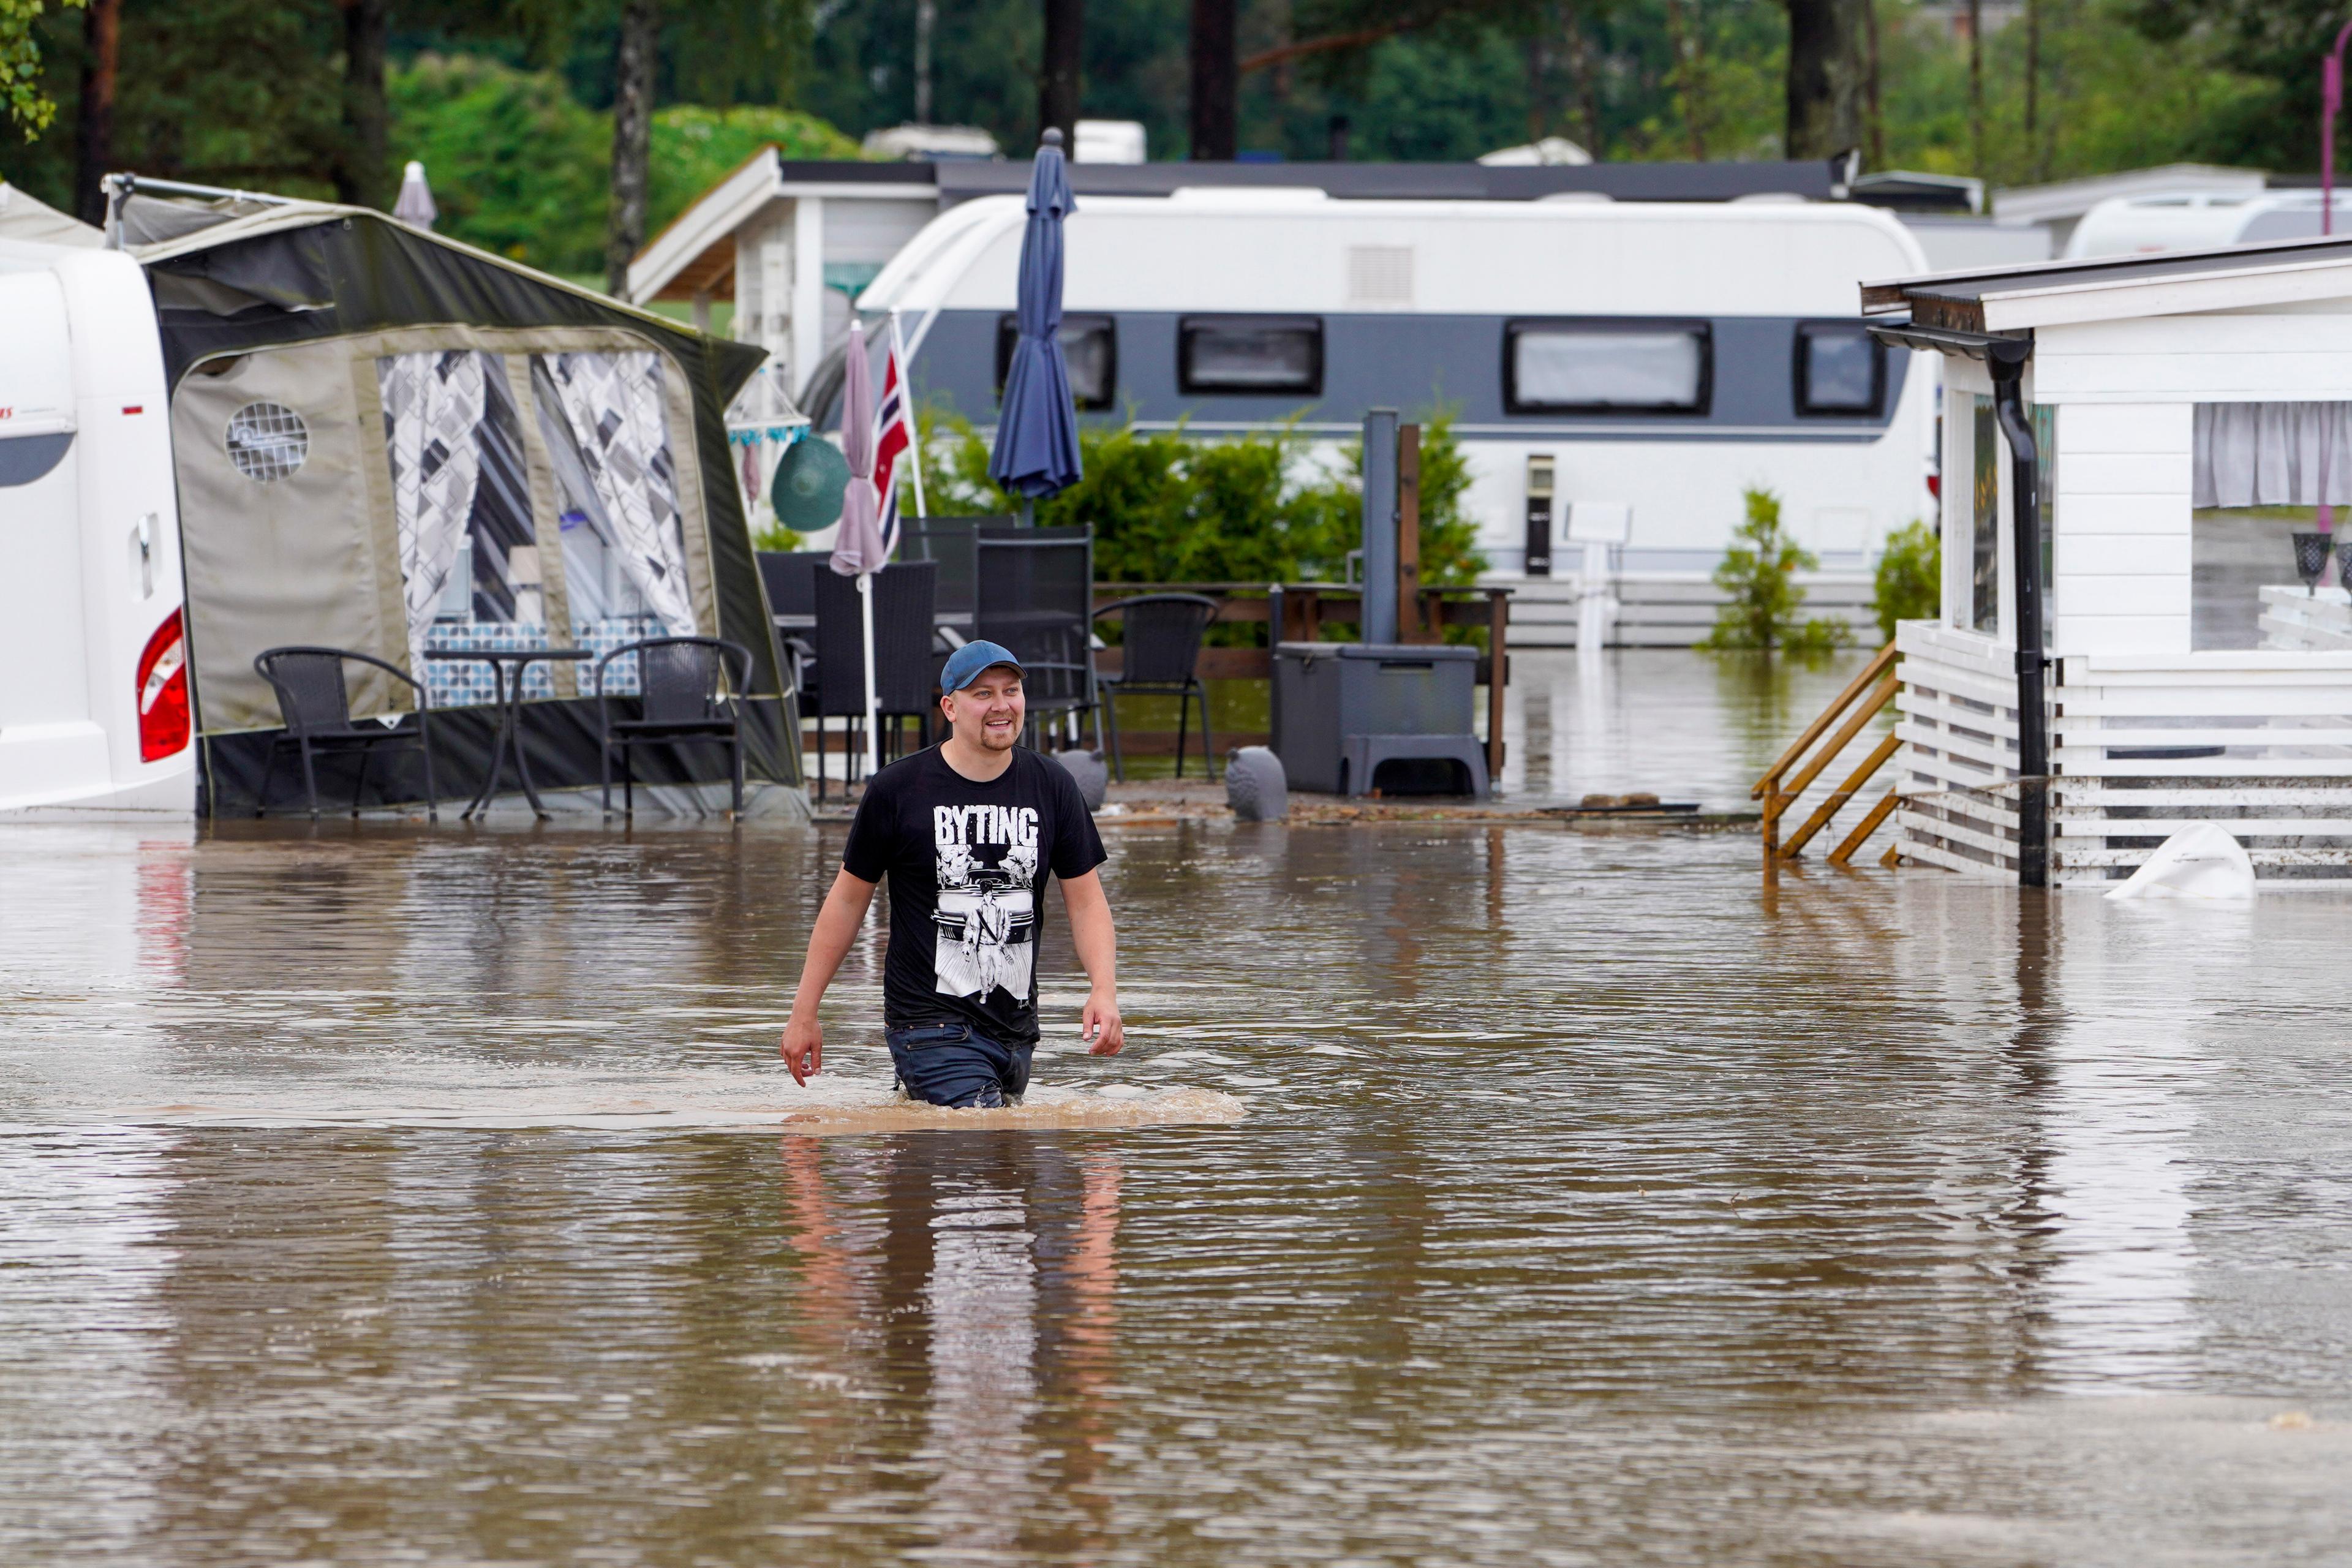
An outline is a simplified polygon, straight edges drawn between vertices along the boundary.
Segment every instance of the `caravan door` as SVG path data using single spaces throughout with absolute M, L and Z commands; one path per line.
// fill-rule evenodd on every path
M 187 813 L 193 809 L 193 770 L 175 521 L 159 336 L 142 274 L 128 256 L 60 247 L 47 264 L 0 272 L 0 811 L 47 806 L 129 807 Z

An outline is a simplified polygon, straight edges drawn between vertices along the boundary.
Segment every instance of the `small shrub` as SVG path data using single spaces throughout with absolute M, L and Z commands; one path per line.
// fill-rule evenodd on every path
M 1916 520 L 1890 533 L 1874 571 L 1874 591 L 1872 606 L 1879 624 L 1883 641 L 1892 641 L 1896 621 L 1936 617 L 1940 608 L 1941 562 L 1940 533 L 1928 523 Z
M 1715 626 L 1699 646 L 1712 651 L 1753 650 L 1769 653 L 1779 649 L 1803 655 L 1820 654 L 1852 642 L 1851 629 L 1841 621 L 1820 618 L 1799 619 L 1805 591 L 1793 582 L 1797 571 L 1817 569 L 1819 560 L 1788 535 L 1781 522 L 1780 497 L 1769 491 L 1751 488 L 1745 492 L 1747 516 L 1712 581 L 1730 597 L 1719 611 Z

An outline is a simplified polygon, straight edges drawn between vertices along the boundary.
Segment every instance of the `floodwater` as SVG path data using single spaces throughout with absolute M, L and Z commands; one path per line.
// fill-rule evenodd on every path
M 1076 970 L 1054 921 L 1040 1080 L 1074 1102 L 1228 1094 L 1243 1120 L 1119 1129 L 783 1132 L 793 1109 L 879 1095 L 876 938 L 860 942 L 828 1013 L 832 1090 L 799 1100 L 772 1051 L 838 828 L 432 829 L 333 823 L 236 825 L 199 839 L 129 829 L 0 828 L 0 1563 L 28 1563 L 2130 1564 L 2340 1563 L 2352 1532 L 2352 1033 L 2336 994 L 2346 907 L 2326 893 L 2212 910 L 2029 898 L 1922 871 L 1757 879 L 1752 836 L 1580 834 L 1552 824 L 1132 828 L 1109 835 L 1131 1048 L 1112 1061 L 1076 1053 Z M 1654 675 L 1657 710 L 1703 709 L 1717 676 L 1695 662 Z M 1733 780 L 1746 764 L 1735 725 L 1705 765 Z

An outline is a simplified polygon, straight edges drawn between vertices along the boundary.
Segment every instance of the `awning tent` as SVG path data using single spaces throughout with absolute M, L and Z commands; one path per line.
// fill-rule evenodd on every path
M 206 806 L 218 814 L 254 809 L 280 714 L 252 660 L 268 647 L 320 643 L 374 655 L 429 683 L 443 779 L 479 779 L 491 735 L 488 666 L 425 659 L 427 650 L 553 646 L 603 653 L 642 636 L 721 636 L 751 651 L 746 768 L 755 780 L 798 784 L 797 729 L 727 443 L 726 408 L 764 356 L 370 210 L 304 202 L 184 203 L 131 195 L 118 209 L 123 243 L 148 270 L 162 329 L 187 572 L 190 647 Z M 541 788 L 593 784 L 600 774 L 593 666 L 534 666 L 523 731 Z M 646 754 L 639 775 L 660 787 L 724 779 L 718 747 Z M 407 687 L 352 665 L 354 716 L 397 714 L 414 705 Z M 422 795 L 420 768 L 392 782 L 393 799 Z M 299 799 L 291 770 L 280 769 L 269 803 Z M 633 696 L 635 674 L 622 660 L 610 689 Z

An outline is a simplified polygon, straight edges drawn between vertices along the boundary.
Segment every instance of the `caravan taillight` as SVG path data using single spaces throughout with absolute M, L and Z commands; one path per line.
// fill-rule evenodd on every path
M 191 734 L 190 711 L 182 612 L 175 610 L 148 640 L 137 665 L 136 682 L 142 761 L 152 763 L 173 755 L 188 746 Z

